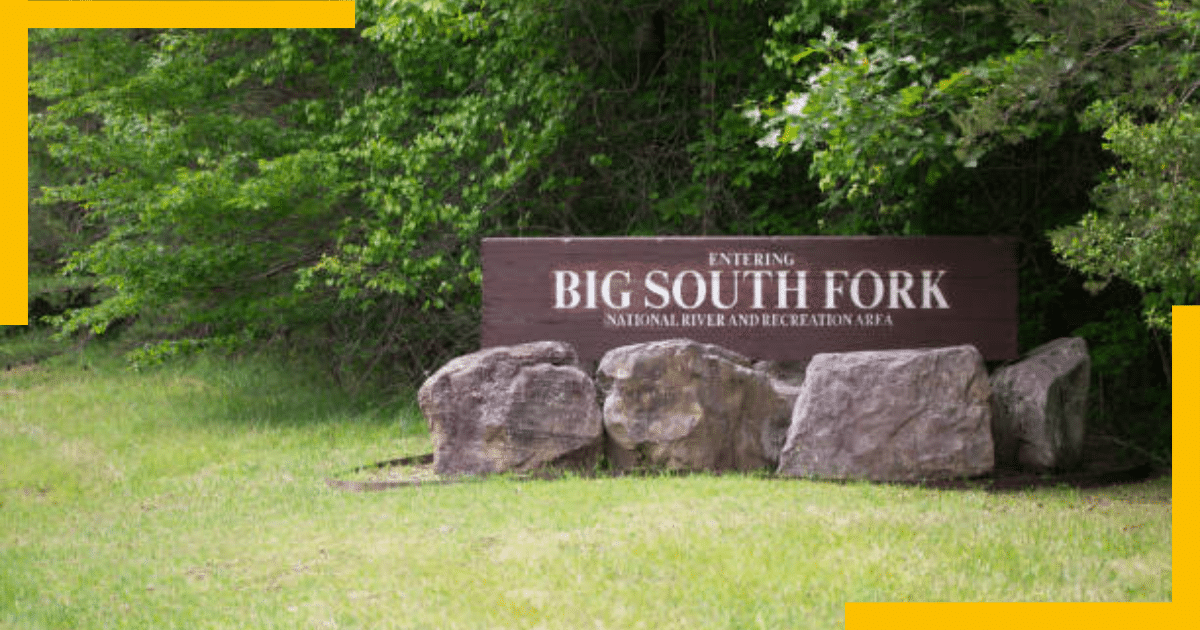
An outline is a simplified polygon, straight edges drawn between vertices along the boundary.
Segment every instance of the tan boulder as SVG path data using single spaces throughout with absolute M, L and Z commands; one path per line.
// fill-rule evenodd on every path
M 775 467 L 790 415 L 790 406 L 785 396 L 776 391 L 769 376 L 753 368 L 750 359 L 718 346 L 681 339 L 675 339 L 624 346 L 610 350 L 601 360 L 596 379 L 605 396 L 603 407 L 607 456 L 614 469 L 655 468 L 675 470 L 749 470 Z
M 451 360 L 427 380 L 418 392 L 418 402 L 429 424 L 434 450 L 435 471 L 442 475 L 480 474 L 530 470 L 547 467 L 593 468 L 601 452 L 603 428 L 593 380 L 581 369 L 574 349 L 566 343 L 548 341 L 487 349 Z

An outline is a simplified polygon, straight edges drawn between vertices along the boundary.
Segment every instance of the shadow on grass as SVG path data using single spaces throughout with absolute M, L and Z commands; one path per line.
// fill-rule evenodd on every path
M 338 387 L 315 363 L 264 354 L 228 356 L 210 351 L 171 359 L 159 365 L 133 369 L 112 342 L 100 341 L 70 346 L 60 342 L 47 357 L 4 372 L 8 380 L 31 385 L 52 379 L 57 385 L 76 380 L 108 392 L 124 392 L 113 399 L 117 404 L 160 406 L 177 423 L 252 429 L 303 428 L 351 423 L 359 427 L 399 425 L 402 437 L 427 431 L 413 392 L 351 394 Z
M 202 356 L 187 360 L 187 364 L 164 367 L 182 386 L 172 394 L 171 404 L 190 408 L 198 421 L 256 428 L 299 428 L 346 423 L 358 425 L 400 426 L 403 436 L 425 432 L 425 424 L 413 392 L 387 395 L 381 393 L 351 394 L 341 389 L 314 366 L 292 363 L 266 357 L 223 358 L 210 356 Z
M 361 465 L 337 476 L 342 477 L 366 471 L 377 472 L 394 467 L 410 467 L 411 478 L 379 480 L 353 480 L 330 478 L 326 480 L 328 487 L 353 492 L 369 492 L 398 488 L 480 481 L 493 478 L 521 481 L 551 481 L 567 479 L 612 479 L 629 477 L 646 478 L 668 478 L 698 476 L 719 477 L 728 474 L 774 481 L 806 481 L 838 485 L 867 483 L 884 486 L 911 487 L 949 491 L 956 490 L 995 492 L 1010 492 L 1046 488 L 1062 488 L 1091 489 L 1146 482 L 1170 475 L 1170 470 L 1143 464 L 1113 470 L 1072 472 L 1053 474 L 1026 473 L 1015 471 L 999 470 L 987 475 L 961 478 L 910 481 L 874 481 L 862 479 L 826 479 L 777 475 L 767 470 L 751 471 L 697 471 L 644 468 L 621 471 L 608 470 L 601 467 L 585 470 L 558 468 L 544 468 L 526 472 L 438 477 L 433 473 L 434 453 L 428 453 Z

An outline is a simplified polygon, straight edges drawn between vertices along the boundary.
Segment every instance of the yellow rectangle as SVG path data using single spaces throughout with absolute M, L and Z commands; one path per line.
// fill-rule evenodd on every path
M 12 196 L 0 212 L 0 325 L 23 325 L 27 323 L 27 280 L 28 248 L 27 242 L 28 194 L 18 192 L 27 188 L 27 140 L 27 89 L 15 89 L 27 85 L 27 30 L 23 27 L 9 27 L 0 34 L 0 57 L 3 61 L 3 73 L 0 78 L 8 87 L 0 98 L 0 118 L 4 123 L 0 132 L 0 140 L 8 158 L 6 168 L 0 169 L 3 187 Z
M 243 1 L 157 1 L 153 2 L 117 1 L 75 2 L 25 2 L 26 28 L 75 27 L 123 28 L 129 27 L 152 28 L 176 27 L 213 28 L 352 28 L 354 24 L 354 1 Z

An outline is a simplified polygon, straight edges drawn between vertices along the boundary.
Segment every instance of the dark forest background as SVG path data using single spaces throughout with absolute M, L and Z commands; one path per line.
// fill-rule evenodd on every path
M 116 344 L 135 367 L 200 350 L 316 358 L 347 389 L 408 391 L 452 356 L 477 349 L 480 311 L 479 240 L 490 235 L 1007 235 L 1020 240 L 1020 350 L 1069 334 L 1087 338 L 1093 358 L 1092 427 L 1132 450 L 1170 458 L 1170 304 L 1195 304 L 1200 296 L 1200 137 L 1198 113 L 1200 10 L 1194 2 L 1115 0 L 654 0 L 523 0 L 394 2 L 359 0 L 354 30 L 51 29 L 29 31 L 30 323 L 65 338 Z

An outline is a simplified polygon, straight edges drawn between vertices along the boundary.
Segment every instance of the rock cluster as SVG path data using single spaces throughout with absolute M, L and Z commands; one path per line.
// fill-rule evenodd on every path
M 646 468 L 697 471 L 769 469 L 788 476 L 889 481 L 967 477 L 986 474 L 996 466 L 1062 470 L 1080 464 L 1089 366 L 1085 342 L 1074 338 L 1056 340 L 988 376 L 981 354 L 972 346 L 924 349 L 816 354 L 809 362 L 758 362 L 719 346 L 679 338 L 612 348 L 600 362 L 593 382 L 568 344 L 548 341 L 488 349 L 452 360 L 425 382 L 417 396 L 432 433 L 436 471 L 442 475 L 481 474 L 551 467 L 593 468 L 603 452 L 614 471 Z

